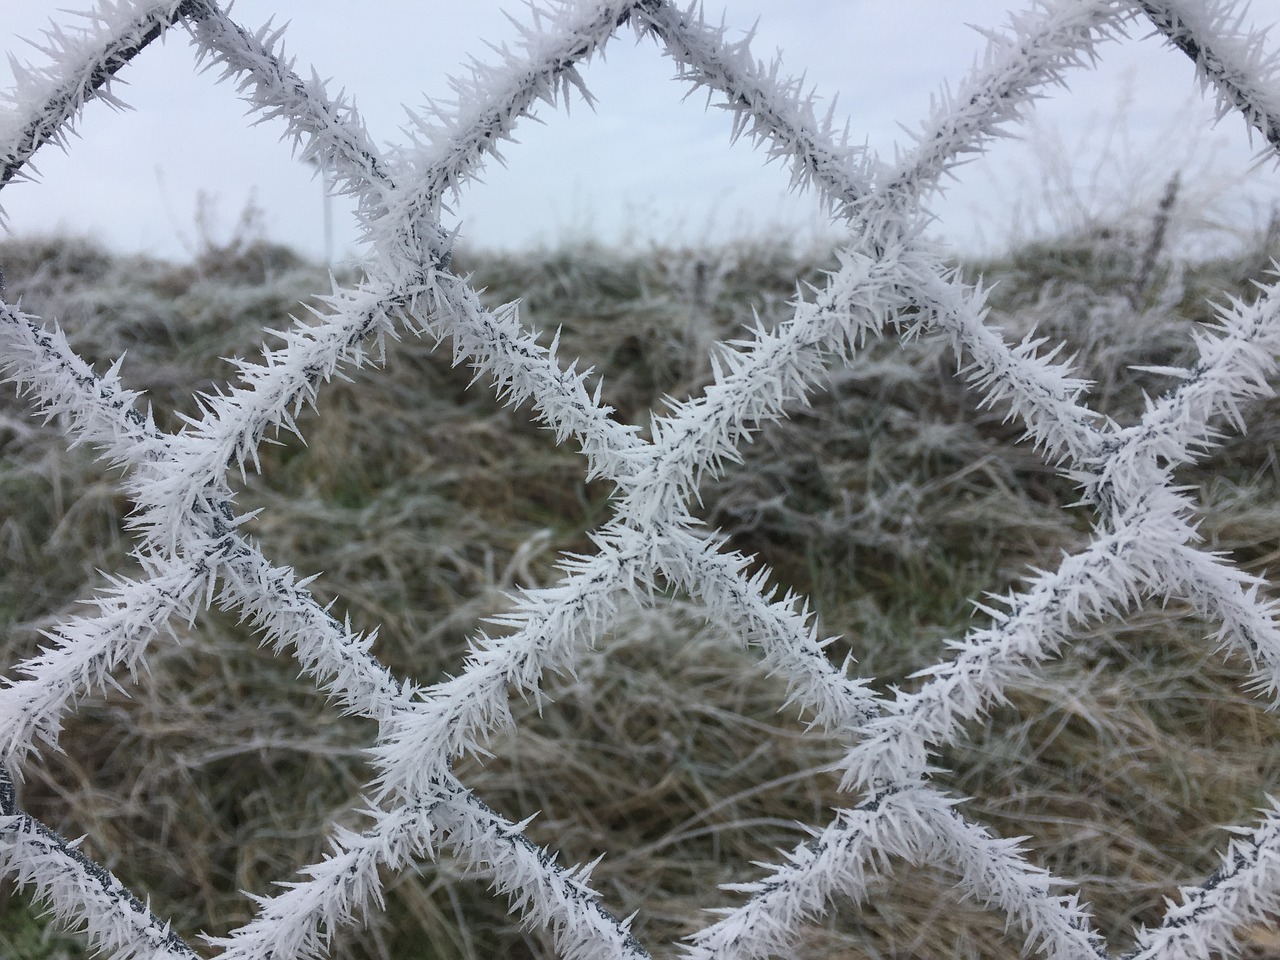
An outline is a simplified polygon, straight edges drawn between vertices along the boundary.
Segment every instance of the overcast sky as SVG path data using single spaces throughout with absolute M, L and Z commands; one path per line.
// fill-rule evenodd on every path
M 804 242 L 825 230 L 812 199 L 787 193 L 788 174 L 743 142 L 730 146 L 726 118 L 671 80 L 673 69 L 651 42 L 638 46 L 627 32 L 584 72 L 598 106 L 560 115 L 543 106 L 504 151 L 507 167 L 489 163 L 483 184 L 470 186 L 456 210 L 465 240 L 478 246 L 511 248 L 592 238 L 635 245 L 699 243 L 743 235 L 789 235 Z M 96 104 L 87 111 L 69 155 L 48 147 L 36 156 L 41 182 L 11 186 L 1 195 L 14 234 L 71 230 L 96 235 L 116 247 L 181 258 L 196 245 L 198 195 L 205 194 L 215 241 L 225 237 L 248 202 L 260 206 L 268 235 L 318 257 L 324 252 L 322 187 L 279 139 L 281 125 L 248 126 L 234 88 L 196 71 L 185 33 L 177 29 L 128 67 L 117 90 L 136 110 L 122 114 Z M 1073 74 L 1069 91 L 1058 90 L 1035 110 L 1036 125 L 1029 143 L 1003 145 L 963 169 L 960 180 L 936 206 L 935 235 L 968 248 L 1069 217 L 1076 202 L 1110 208 L 1153 194 L 1176 167 L 1186 170 L 1196 192 L 1216 191 L 1248 168 L 1253 152 L 1238 119 L 1209 128 L 1210 111 L 1197 89 L 1188 60 L 1139 32 L 1128 40 L 1103 46 L 1101 69 Z M 824 99 L 835 95 L 855 137 L 887 157 L 927 115 L 930 98 L 945 82 L 958 83 L 986 43 L 969 25 L 1001 27 L 1014 0 L 728 0 L 724 19 L 735 35 L 757 24 L 755 52 L 766 59 L 781 51 L 788 72 L 803 73 Z M 447 79 L 470 57 L 493 58 L 486 45 L 515 38 L 502 9 L 523 20 L 524 7 L 504 0 L 237 0 L 232 15 L 248 28 L 288 19 L 287 48 L 303 73 L 311 66 L 353 95 L 376 142 L 402 142 L 403 108 L 450 97 Z M 17 38 L 37 39 L 51 17 L 75 22 L 63 9 L 82 0 L 0 0 L 0 49 L 39 63 L 40 54 Z M 1268 166 L 1225 209 L 1241 223 L 1262 217 L 1280 173 Z M 356 246 L 349 216 L 340 200 L 334 209 L 336 254 L 341 258 Z M 1280 20 L 1280 0 L 1254 0 L 1253 15 L 1261 24 Z M 0 63 L 0 89 L 12 84 L 8 63 Z M 717 0 L 708 0 L 708 19 L 719 17 Z

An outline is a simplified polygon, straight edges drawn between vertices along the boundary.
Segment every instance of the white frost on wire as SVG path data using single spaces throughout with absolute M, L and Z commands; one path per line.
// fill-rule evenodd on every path
M 1055 959 L 1106 956 L 1105 946 L 1067 885 L 1030 862 L 1016 839 L 994 836 L 930 783 L 931 756 L 1004 696 L 1008 683 L 1060 652 L 1079 629 L 1148 598 L 1184 600 L 1217 625 L 1215 641 L 1248 657 L 1253 685 L 1268 701 L 1280 694 L 1280 623 L 1258 580 L 1197 546 L 1191 501 L 1173 481 L 1173 469 L 1198 457 L 1229 427 L 1243 430 L 1248 402 L 1270 393 L 1280 341 L 1274 285 L 1254 303 L 1224 306 L 1217 328 L 1195 335 L 1200 358 L 1136 425 L 1116 426 L 1087 407 L 1088 385 L 1039 338 L 1011 344 L 986 323 L 985 291 L 962 282 L 919 237 L 926 202 L 953 168 L 1021 119 L 1026 107 L 1138 21 L 1148 23 L 1193 61 L 1200 80 L 1280 150 L 1278 58 L 1225 0 L 1040 0 L 988 36 L 987 54 L 955 91 L 937 99 L 912 148 L 887 163 L 850 144 L 846 128 L 781 68 L 670 0 L 566 0 L 535 9 L 515 48 L 453 82 L 454 101 L 410 114 L 410 142 L 383 155 L 372 143 L 353 104 L 296 73 L 276 29 L 245 30 L 214 0 L 104 1 L 75 29 L 52 27 L 41 46 L 47 66 L 18 65 L 0 117 L 0 186 L 34 175 L 31 158 L 47 142 L 65 147 L 79 113 L 94 99 L 119 107 L 110 79 L 172 25 L 188 30 L 201 62 L 220 70 L 262 120 L 279 121 L 296 152 L 331 171 L 337 188 L 353 197 L 371 254 L 361 286 L 329 292 L 322 311 L 281 331 L 282 344 L 238 365 L 237 381 L 201 398 L 202 412 L 177 433 L 162 432 L 114 367 L 97 375 L 58 330 L 0 300 L 0 372 L 124 475 L 142 575 L 114 581 L 93 601 L 97 611 L 59 624 L 42 653 L 18 665 L 0 690 L 0 764 L 56 747 L 62 718 L 86 692 L 131 679 L 175 620 L 189 620 L 212 602 L 238 612 L 343 708 L 378 725 L 364 831 L 335 831 L 331 854 L 258 903 L 256 918 L 211 946 L 238 960 L 322 957 L 337 927 L 382 904 L 381 869 L 402 869 L 444 847 L 506 897 L 527 923 L 548 927 L 563 958 L 647 957 L 626 922 L 610 916 L 589 884 L 590 867 L 564 867 L 455 779 L 452 762 L 512 722 L 511 694 L 538 698 L 547 671 L 568 671 L 614 622 L 624 602 L 645 602 L 659 582 L 685 591 L 760 650 L 763 666 L 787 679 L 791 706 L 846 745 L 844 787 L 863 793 L 762 878 L 734 885 L 746 899 L 684 946 L 690 958 L 785 956 L 805 923 L 829 910 L 835 897 L 863 900 L 869 879 L 899 859 L 952 871 L 962 892 L 1003 913 L 1032 947 Z M 789 165 L 794 186 L 816 190 L 850 236 L 824 286 L 797 292 L 791 319 L 715 347 L 708 389 L 653 418 L 647 439 L 602 403 L 598 379 L 524 327 L 515 304 L 488 311 L 452 265 L 441 213 L 539 103 L 568 108 L 573 94 L 592 102 L 579 69 L 625 27 L 655 39 L 686 82 L 731 112 L 730 137 L 746 136 Z M 1046 459 L 1077 480 L 1096 513 L 1092 543 L 1010 596 L 985 602 L 986 623 L 951 643 L 951 658 L 925 670 L 918 691 L 882 697 L 827 656 L 804 597 L 774 596 L 744 558 L 697 529 L 689 507 L 703 477 L 729 468 L 753 433 L 819 388 L 829 366 L 846 361 L 871 339 L 913 336 L 926 329 L 948 337 L 980 403 L 1002 405 Z M 293 571 L 273 565 L 240 531 L 227 473 L 257 468 L 257 447 L 274 431 L 291 429 L 328 380 L 364 363 L 406 332 L 442 341 L 507 403 L 528 403 L 542 423 L 583 452 L 587 473 L 615 485 L 614 516 L 593 534 L 594 554 L 562 557 L 559 584 L 519 594 L 498 638 L 478 632 L 456 676 L 428 687 L 395 677 L 370 654 L 373 640 L 334 618 Z M 190 957 L 192 951 L 116 880 L 18 809 L 1 765 L 0 870 L 27 884 L 113 958 Z M 1235 929 L 1271 918 L 1280 904 L 1280 813 L 1274 807 L 1231 843 L 1220 870 L 1169 907 L 1165 922 L 1141 935 L 1133 957 L 1189 957 L 1232 948 Z

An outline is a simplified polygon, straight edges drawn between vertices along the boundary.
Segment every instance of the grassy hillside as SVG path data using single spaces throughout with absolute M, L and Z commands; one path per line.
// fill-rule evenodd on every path
M 1086 542 L 1089 519 L 1070 484 L 1041 462 L 999 410 L 978 409 L 944 343 L 875 344 L 786 423 L 761 430 L 741 466 L 703 485 L 701 515 L 771 570 L 774 582 L 812 597 L 835 660 L 850 652 L 882 689 L 905 684 L 971 622 L 973 599 L 1016 586 L 1026 571 Z M 529 834 L 576 863 L 607 853 L 593 879 L 616 915 L 639 911 L 636 932 L 663 957 L 670 942 L 708 922 L 699 909 L 737 902 L 716 884 L 752 877 L 751 864 L 805 839 L 797 822 L 824 823 L 832 806 L 853 804 L 825 767 L 842 752 L 779 709 L 784 689 L 725 628 L 673 593 L 652 609 L 633 611 L 572 678 L 548 679 L 554 702 L 542 715 L 522 706 L 520 728 L 460 773 L 488 803 L 516 821 L 541 810 Z M 283 436 L 238 495 L 268 556 L 319 577 L 313 589 L 365 630 L 381 625 L 376 654 L 396 672 L 430 682 L 455 669 L 480 619 L 503 609 L 507 590 L 554 581 L 558 553 L 592 549 L 587 533 L 608 515 L 609 487 L 584 481 L 582 460 L 450 365 L 451 349 L 411 339 L 392 345 L 386 363 L 324 388 L 318 410 L 300 418 L 307 444 Z M 149 671 L 128 692 L 88 698 L 66 725 L 62 752 L 27 768 L 22 804 L 106 864 L 188 935 L 226 932 L 250 916 L 241 889 L 262 893 L 323 853 L 325 824 L 342 819 L 369 774 L 361 753 L 373 730 L 337 712 L 227 615 L 214 609 L 152 654 Z M 1080 881 L 1103 933 L 1122 942 L 1181 883 L 1204 878 L 1226 840 L 1220 825 L 1247 820 L 1280 780 L 1280 721 L 1241 690 L 1242 667 L 1207 649 L 1208 626 L 1178 607 L 1153 604 L 1092 631 L 942 759 L 944 785 L 971 800 L 963 808 L 1004 835 L 1024 835 L 1044 866 Z M 604 395 L 626 420 L 705 385 L 708 347 L 759 315 L 766 324 L 785 317 L 798 280 L 819 281 L 827 262 L 747 247 L 625 255 L 592 248 L 461 259 L 493 304 L 521 297 L 524 321 L 543 330 L 562 325 L 562 355 L 582 355 L 604 376 Z M 79 352 L 101 366 L 126 352 L 125 381 L 148 391 L 162 427 L 198 412 L 191 394 L 231 375 L 224 357 L 253 355 L 263 326 L 277 327 L 328 280 L 290 252 L 259 243 L 209 249 L 189 266 L 114 257 L 81 240 L 0 243 L 8 300 L 64 326 Z M 1189 330 L 1211 316 L 1209 293 L 1247 297 L 1272 251 L 1263 244 L 1231 262 L 1169 263 L 1139 227 L 1034 245 L 1002 261 L 963 265 L 995 285 L 992 320 L 1014 338 L 1033 328 L 1070 344 L 1104 414 L 1127 421 L 1169 381 L 1131 368 L 1188 362 Z M 110 471 L 35 419 L 10 388 L 0 393 L 0 634 L 7 664 L 36 650 L 40 634 L 110 574 L 130 571 L 125 503 Z M 446 857 L 389 880 L 388 910 L 342 936 L 334 952 L 348 958 L 542 957 L 547 945 Z M 865 906 L 846 905 L 807 933 L 801 957 L 1017 957 L 1021 943 L 1000 917 L 958 900 L 946 876 L 904 868 Z M 1253 409 L 1247 438 L 1231 437 L 1182 478 L 1207 505 L 1201 527 L 1207 545 L 1261 572 L 1280 550 L 1279 405 Z M 8 887 L 0 886 L 0 955 L 35 959 L 83 955 Z M 1272 956 L 1276 944 L 1259 931 L 1251 949 Z

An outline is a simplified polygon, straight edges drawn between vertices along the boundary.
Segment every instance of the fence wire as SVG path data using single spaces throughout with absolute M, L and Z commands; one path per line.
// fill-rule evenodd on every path
M 962 282 L 919 237 L 924 204 L 950 169 L 1014 122 L 1045 87 L 1090 64 L 1122 30 L 1153 28 L 1190 59 L 1225 111 L 1238 110 L 1271 151 L 1280 150 L 1280 86 L 1274 52 L 1240 25 L 1230 2 L 1045 0 L 1013 18 L 972 73 L 938 103 L 913 151 L 891 166 L 844 141 L 795 80 L 669 0 L 560 3 L 538 12 L 518 49 L 472 71 L 453 111 L 419 123 L 409 143 L 383 153 L 371 141 L 353 107 L 280 57 L 280 32 L 245 30 L 213 0 L 118 0 L 94 10 L 84 28 L 49 35 L 50 66 L 22 71 L 0 126 L 0 189 L 21 178 L 43 145 L 63 143 L 89 101 L 113 99 L 111 80 L 167 30 L 182 29 L 225 79 L 354 199 L 369 251 L 363 283 L 326 294 L 323 313 L 307 318 L 204 402 L 203 415 L 175 433 L 160 429 L 115 369 L 96 374 L 58 330 L 0 301 L 3 370 L 46 416 L 62 416 L 71 442 L 91 444 L 124 472 L 142 577 L 118 580 L 86 616 L 58 627 L 43 653 L 15 666 L 0 694 L 0 744 L 10 768 L 57 746 L 62 719 L 87 691 L 129 682 L 169 623 L 191 618 L 213 602 L 238 612 L 344 710 L 377 723 L 365 830 L 334 830 L 332 853 L 257 902 L 255 919 L 212 944 L 221 957 L 260 960 L 323 956 L 336 928 L 380 906 L 385 875 L 445 848 L 507 899 L 528 924 L 547 928 L 563 958 L 646 958 L 646 948 L 603 906 L 587 868 L 567 867 L 479 799 L 455 773 L 454 762 L 511 722 L 511 696 L 537 697 L 546 674 L 571 670 L 631 601 L 647 602 L 657 586 L 683 591 L 759 649 L 762 668 L 785 677 L 793 706 L 819 731 L 846 743 L 841 770 L 849 801 L 776 865 L 743 878 L 741 903 L 688 940 L 689 958 L 786 957 L 802 927 L 846 898 L 858 903 L 896 859 L 944 868 L 966 895 L 1003 914 L 1031 948 L 1057 959 L 1109 956 L 1083 904 L 1012 842 L 973 820 L 932 781 L 938 751 L 1001 699 L 1009 683 L 1057 655 L 1085 628 L 1145 600 L 1184 602 L 1217 627 L 1215 641 L 1245 656 L 1254 688 L 1269 706 L 1280 691 L 1280 626 L 1259 580 L 1197 544 L 1194 501 L 1173 474 L 1217 441 L 1222 422 L 1242 426 L 1246 401 L 1269 393 L 1280 341 L 1274 285 L 1252 304 L 1232 306 L 1197 343 L 1200 359 L 1133 424 L 1115 424 L 1087 406 L 1087 384 L 1038 340 L 1009 343 L 985 323 L 985 292 Z M 451 236 L 440 224 L 442 206 L 541 100 L 557 105 L 584 88 L 578 70 L 624 28 L 654 38 L 686 84 L 709 91 L 730 111 L 733 136 L 749 136 L 849 225 L 837 271 L 782 324 L 713 351 L 714 379 L 702 394 L 654 415 L 647 429 L 615 419 L 589 374 L 523 326 L 515 308 L 489 310 L 451 264 Z M 828 658 L 803 599 L 774 596 L 744 558 L 700 530 L 690 510 L 702 477 L 730 466 L 752 432 L 806 396 L 871 338 L 914 335 L 924 329 L 944 334 L 966 365 L 975 404 L 1004 404 L 1048 463 L 1078 481 L 1094 514 L 1091 542 L 985 612 L 917 690 L 884 695 Z M 258 445 L 316 399 L 330 378 L 366 362 L 402 330 L 452 344 L 457 358 L 581 452 L 586 474 L 613 484 L 612 516 L 593 533 L 594 553 L 564 558 L 558 584 L 524 593 L 495 636 L 478 633 L 454 677 L 430 684 L 397 677 L 371 654 L 372 638 L 355 632 L 241 532 L 229 476 L 256 465 Z M 0 869 L 82 928 L 94 947 L 116 957 L 193 957 L 197 953 L 110 873 L 19 807 L 8 771 L 0 766 Z M 1164 922 L 1141 932 L 1127 957 L 1171 958 L 1234 952 L 1241 927 L 1269 923 L 1280 905 L 1280 806 L 1232 841 L 1217 872 L 1169 906 Z

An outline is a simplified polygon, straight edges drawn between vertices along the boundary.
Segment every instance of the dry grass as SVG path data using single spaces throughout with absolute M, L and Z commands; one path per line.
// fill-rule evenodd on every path
M 836 659 L 853 650 L 860 674 L 903 685 L 969 623 L 973 597 L 1015 586 L 1028 567 L 1084 542 L 1089 521 L 1069 485 L 1041 463 L 996 411 L 979 413 L 940 343 L 929 341 L 875 346 L 786 424 L 762 430 L 742 467 L 705 484 L 703 515 L 771 568 L 776 583 L 812 595 Z M 461 774 L 487 802 L 515 820 L 541 810 L 530 834 L 577 863 L 608 853 L 593 876 L 611 910 L 638 916 L 638 935 L 665 957 L 668 943 L 707 922 L 700 908 L 736 902 L 716 885 L 752 876 L 751 860 L 772 859 L 850 798 L 826 769 L 841 751 L 781 712 L 782 682 L 759 671 L 754 654 L 679 596 L 635 612 L 582 663 L 577 679 L 548 678 L 552 704 L 495 744 L 492 761 L 467 761 Z M 458 667 L 466 638 L 511 588 L 552 582 L 559 551 L 591 549 L 585 534 L 607 516 L 609 488 L 584 482 L 581 460 L 449 366 L 450 350 L 408 339 L 392 348 L 386 366 L 329 386 L 301 425 L 308 442 L 275 445 L 238 497 L 269 557 L 321 576 L 314 586 L 365 630 L 381 624 L 377 654 L 398 673 L 429 682 Z M 61 752 L 27 767 L 23 805 L 107 864 L 188 935 L 224 932 L 249 917 L 240 889 L 262 892 L 323 852 L 325 825 L 345 813 L 365 781 L 370 725 L 339 715 L 227 615 L 213 610 L 156 652 L 131 695 L 91 696 L 68 722 Z M 1206 627 L 1175 608 L 1152 607 L 1097 628 L 942 758 L 947 788 L 973 798 L 964 809 L 1006 835 L 1022 835 L 1044 865 L 1081 882 L 1102 931 L 1122 942 L 1179 883 L 1204 877 L 1225 837 L 1219 825 L 1246 820 L 1280 778 L 1280 721 L 1239 689 L 1243 671 L 1205 648 Z M 821 261 L 744 248 L 628 257 L 592 249 L 469 260 L 493 302 L 522 296 L 530 325 L 563 325 L 562 353 L 582 355 L 605 375 L 605 397 L 628 419 L 705 383 L 707 347 L 759 313 L 769 323 L 784 316 L 798 277 L 818 277 Z M 82 353 L 104 363 L 127 349 L 126 380 L 148 390 L 157 410 L 195 412 L 190 391 L 229 375 L 223 356 L 254 351 L 259 333 L 324 284 L 319 272 L 264 244 L 207 251 L 191 266 L 117 260 L 81 241 L 0 244 L 11 300 L 63 324 Z M 1185 361 L 1189 325 L 1205 316 L 1199 290 L 1241 286 L 1251 265 L 1161 266 L 1154 281 L 1112 236 L 1041 247 L 982 269 L 1000 279 L 993 320 L 1018 333 L 1032 322 L 1078 351 L 1102 410 L 1123 420 L 1161 383 L 1128 367 Z M 124 503 L 112 475 L 10 396 L 0 400 L 0 622 L 9 663 L 36 648 L 39 628 L 64 615 L 109 572 L 129 571 Z M 999 917 L 958 899 L 945 875 L 905 868 L 863 906 L 845 904 L 806 935 L 798 957 L 1016 957 L 1021 946 Z M 519 930 L 500 902 L 447 858 L 389 879 L 389 909 L 335 945 L 341 957 L 547 956 L 541 934 Z M 1184 477 L 1210 505 L 1201 528 L 1210 544 L 1261 572 L 1280 550 L 1275 444 L 1280 409 L 1254 410 L 1250 438 L 1230 441 Z M 44 959 L 81 957 L 77 944 L 44 927 L 19 895 L 0 891 L 0 954 Z

